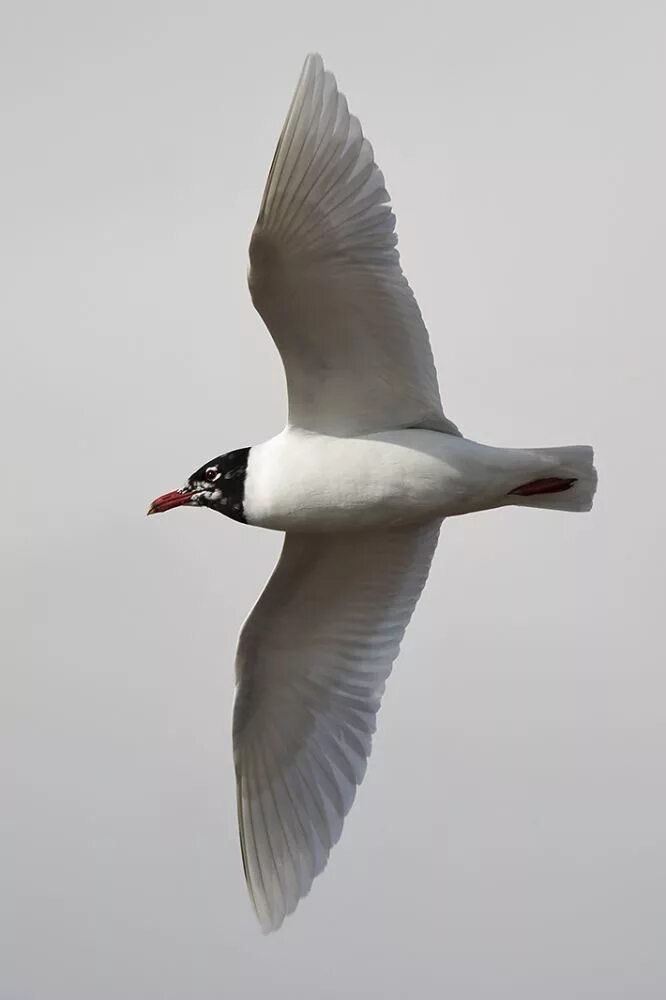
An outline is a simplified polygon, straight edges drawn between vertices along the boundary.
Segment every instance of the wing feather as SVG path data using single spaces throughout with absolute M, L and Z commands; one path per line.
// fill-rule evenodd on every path
M 277 568 L 241 632 L 237 658 L 237 688 L 234 709 L 234 753 L 237 777 L 239 828 L 246 880 L 257 916 L 264 930 L 275 930 L 309 890 L 314 878 L 323 870 L 366 769 L 382 694 L 406 627 L 426 579 L 440 528 L 439 523 L 354 535 L 287 535 Z
M 318 54 L 307 57 L 276 150 L 250 246 L 250 288 L 254 304 L 265 321 L 280 352 L 286 372 L 290 421 L 293 425 L 324 433 L 355 434 L 408 426 L 422 426 L 458 434 L 457 428 L 443 415 L 429 338 L 417 304 L 400 267 L 394 218 L 382 173 L 375 163 L 373 149 Z

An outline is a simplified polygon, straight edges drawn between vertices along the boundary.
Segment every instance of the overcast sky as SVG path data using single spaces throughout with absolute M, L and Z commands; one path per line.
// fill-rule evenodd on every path
M 666 10 L 655 2 L 566 2 L 320 3 L 18 2 L 3 5 L 0 28 L 2 258 L 0 408 L 2 432 L 0 778 L 0 1000 L 164 1000 L 384 998 L 661 1000 L 666 992 L 664 577 L 664 121 Z M 272 569 L 281 538 L 198 510 L 145 519 L 148 500 L 175 487 L 211 455 L 268 438 L 282 427 L 286 403 L 278 355 L 251 305 L 245 282 L 248 241 L 275 144 L 304 56 L 319 49 L 373 144 L 396 209 L 403 263 L 429 326 L 447 413 L 469 437 L 504 446 L 595 444 L 601 486 L 590 516 L 511 508 L 449 521 L 385 698 L 369 772 L 327 870 L 279 934 L 262 938 L 246 895 L 237 840 L 230 721 L 236 631 Z

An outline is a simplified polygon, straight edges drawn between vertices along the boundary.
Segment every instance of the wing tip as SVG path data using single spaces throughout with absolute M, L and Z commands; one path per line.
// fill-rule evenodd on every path
M 306 54 L 303 64 L 300 77 L 299 87 L 303 85 L 309 78 L 314 82 L 317 78 L 325 73 L 325 69 L 323 59 L 319 52 L 315 51 L 311 51 Z
M 319 68 L 323 70 L 324 66 L 323 58 L 319 52 L 314 49 L 306 54 L 304 62 L 304 67 L 310 64 L 310 63 L 314 64 L 315 68 Z

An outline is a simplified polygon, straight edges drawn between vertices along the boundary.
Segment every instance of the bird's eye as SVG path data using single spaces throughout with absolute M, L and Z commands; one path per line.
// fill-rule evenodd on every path
M 217 467 L 212 466 L 205 469 L 205 479 L 209 482 L 214 482 L 219 476 L 219 472 Z

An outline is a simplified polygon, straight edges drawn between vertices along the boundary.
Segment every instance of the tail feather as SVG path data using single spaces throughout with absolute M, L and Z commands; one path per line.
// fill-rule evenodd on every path
M 534 477 L 535 482 L 545 482 L 550 478 L 567 481 L 571 481 L 571 485 L 546 492 L 534 492 L 529 489 L 532 483 L 525 483 L 525 492 L 511 491 L 511 502 L 521 506 L 578 512 L 587 511 L 591 509 L 597 484 L 597 474 L 593 464 L 594 453 L 591 446 L 564 446 L 566 447 L 531 449 L 537 461 L 537 469 L 540 465 L 543 469 L 542 478 Z

